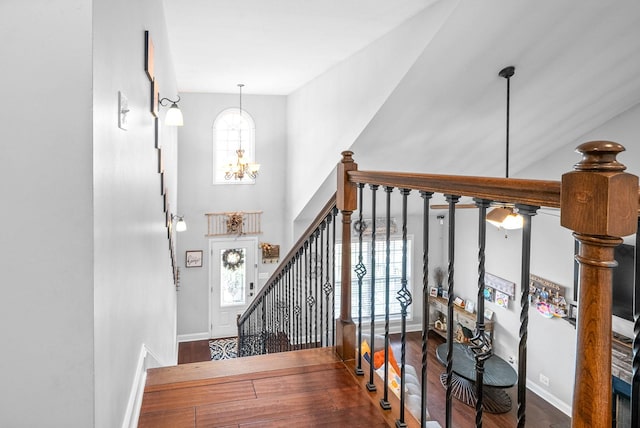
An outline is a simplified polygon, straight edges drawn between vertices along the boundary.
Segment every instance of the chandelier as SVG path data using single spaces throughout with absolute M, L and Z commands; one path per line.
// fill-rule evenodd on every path
M 243 157 L 245 152 L 242 148 L 242 89 L 245 84 L 238 84 L 239 90 L 239 122 L 238 133 L 239 143 L 238 148 L 236 151 L 236 159 L 235 163 L 232 162 L 228 164 L 224 171 L 225 173 L 225 179 L 229 180 L 233 178 L 236 180 L 241 180 L 246 176 L 252 179 L 256 179 L 261 165 L 253 162 L 246 162 Z

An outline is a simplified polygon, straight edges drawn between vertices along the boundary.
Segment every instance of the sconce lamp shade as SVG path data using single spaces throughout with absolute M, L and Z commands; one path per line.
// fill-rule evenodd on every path
M 183 126 L 183 115 L 177 104 L 173 103 L 168 110 L 165 117 L 165 121 L 166 125 L 171 126 Z
M 187 230 L 187 226 L 186 223 L 183 218 L 179 218 L 176 224 L 175 229 L 178 232 L 182 232 Z
M 515 213 L 513 209 L 508 207 L 498 207 L 500 208 L 495 208 L 487 214 L 486 221 L 497 227 L 509 230 L 520 229 L 523 227 L 523 218 L 520 214 Z
M 172 214 L 171 217 L 172 221 L 177 219 L 177 221 L 175 227 L 175 231 L 178 232 L 182 232 L 187 230 L 187 226 L 185 221 L 184 220 L 184 216 L 180 216 Z

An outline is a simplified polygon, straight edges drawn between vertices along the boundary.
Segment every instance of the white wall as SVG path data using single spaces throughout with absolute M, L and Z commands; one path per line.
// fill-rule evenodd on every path
M 0 2 L 0 56 L 4 65 L 0 68 L 3 101 L 0 106 L 0 178 L 3 200 L 0 212 L 0 260 L 3 296 L 0 300 L 0 323 L 3 343 L 0 370 L 0 425 L 9 427 L 53 426 L 92 427 L 94 414 L 93 391 L 93 241 L 91 111 L 91 2 L 77 0 L 62 0 L 57 2 L 8 0 Z
M 173 284 L 154 137 L 154 119 L 150 112 L 150 83 L 144 71 L 144 31 L 149 30 L 154 44 L 155 75 L 159 85 L 160 95 L 174 98 L 178 93 L 169 49 L 162 4 L 152 0 L 131 2 L 126 0 L 95 0 L 93 13 L 94 73 L 94 130 L 93 139 L 95 231 L 95 296 L 94 301 L 95 323 L 95 427 L 114 427 L 122 424 L 136 373 L 138 358 L 144 344 L 163 365 L 175 364 L 177 360 L 176 325 L 176 292 Z M 162 126 L 161 140 L 165 165 L 165 185 L 169 191 L 171 207 L 176 207 L 177 187 L 176 130 Z M 123 91 L 129 100 L 129 127 L 126 131 L 119 129 L 117 119 L 118 91 Z M 163 107 L 160 117 L 167 111 Z
M 6 206 L 13 207 L 0 213 L 3 225 L 12 225 L 3 231 L 1 248 L 5 290 L 0 314 L 5 344 L 1 378 L 6 389 L 0 409 L 0 426 L 114 427 L 122 425 L 143 343 L 164 363 L 176 362 L 175 293 L 171 279 L 153 137 L 153 122 L 149 113 L 149 83 L 143 71 L 144 29 L 151 30 L 156 42 L 156 68 L 164 89 L 176 93 L 161 9 L 155 2 L 70 1 L 3 2 L 0 6 L 0 33 L 3 38 L 0 54 L 9 65 L 0 71 L 5 87 L 0 139 L 5 143 L 0 169 Z M 126 92 L 132 110 L 128 132 L 117 128 L 117 90 Z M 166 135 L 168 169 L 175 172 L 175 156 L 170 155 L 176 139 Z
M 281 256 L 287 253 L 289 246 L 283 245 L 285 224 L 284 211 L 286 120 L 286 98 L 282 96 L 263 96 L 243 94 L 243 108 L 254 118 L 256 130 L 256 161 L 261 164 L 260 174 L 254 185 L 212 184 L 212 150 L 213 122 L 221 111 L 238 105 L 238 94 L 219 94 L 183 93 L 181 105 L 186 125 L 179 130 L 179 213 L 184 216 L 188 226 L 187 231 L 178 234 L 178 263 L 183 268 L 185 250 L 204 250 L 202 268 L 181 269 L 181 285 L 178 296 L 178 332 L 182 339 L 208 337 L 209 327 L 209 306 L 208 277 L 209 271 L 207 227 L 205 213 L 236 211 L 262 211 L 262 235 L 258 236 L 259 241 L 281 245 Z M 270 275 L 275 268 L 275 264 L 263 264 L 258 260 L 259 271 Z M 260 286 L 264 285 L 265 279 L 259 281 Z M 250 82 L 245 82 L 249 88 Z
M 429 41 L 438 31 L 442 23 L 458 1 L 441 1 L 429 7 L 389 33 L 288 96 L 287 123 L 288 142 L 287 161 L 289 176 L 287 187 L 287 216 L 289 224 L 295 219 L 316 190 L 331 172 L 339 160 L 340 152 L 349 148 L 379 109 Z M 286 232 L 292 234 L 290 227 Z

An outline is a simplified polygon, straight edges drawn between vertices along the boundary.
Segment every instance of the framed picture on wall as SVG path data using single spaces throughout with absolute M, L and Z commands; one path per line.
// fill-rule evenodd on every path
M 145 37 L 145 71 L 150 81 L 154 81 L 154 47 L 149 31 L 145 31 L 144 35 Z
M 202 267 L 202 262 L 203 250 L 190 250 L 185 252 L 185 267 L 189 268 L 194 267 Z

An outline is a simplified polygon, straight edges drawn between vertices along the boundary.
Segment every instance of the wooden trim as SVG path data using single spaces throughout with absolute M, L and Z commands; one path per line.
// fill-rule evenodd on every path
M 560 204 L 560 181 L 533 180 L 523 179 L 444 175 L 392 172 L 362 171 L 347 171 L 349 181 L 353 183 L 363 183 L 433 192 L 463 196 L 467 196 L 508 203 L 512 203 L 559 208 Z

